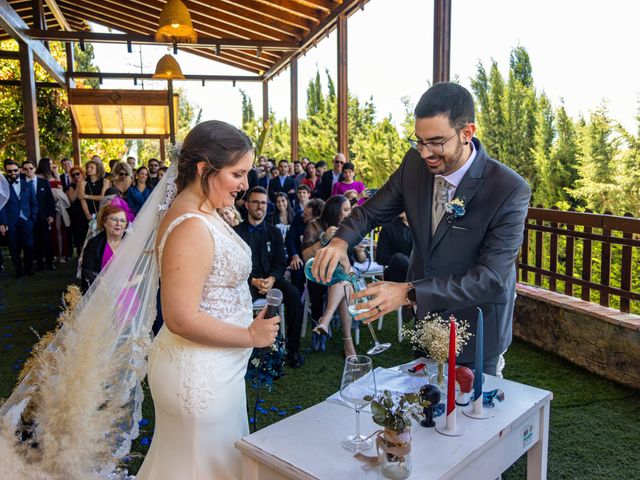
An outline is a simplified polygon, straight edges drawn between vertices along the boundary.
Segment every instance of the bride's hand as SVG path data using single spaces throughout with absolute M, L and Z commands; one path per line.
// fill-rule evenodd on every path
M 268 319 L 264 318 L 266 307 L 262 310 L 261 310 L 253 322 L 248 328 L 250 334 L 253 347 L 260 348 L 267 347 L 273 344 L 276 338 L 279 329 L 280 317 L 276 316 Z

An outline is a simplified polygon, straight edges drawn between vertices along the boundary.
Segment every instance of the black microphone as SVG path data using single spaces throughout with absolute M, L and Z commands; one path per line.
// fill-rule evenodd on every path
M 283 300 L 283 293 L 278 289 L 272 288 L 267 292 L 266 296 L 267 306 L 264 318 L 266 319 L 274 317 L 278 315 L 279 311 L 279 307 Z

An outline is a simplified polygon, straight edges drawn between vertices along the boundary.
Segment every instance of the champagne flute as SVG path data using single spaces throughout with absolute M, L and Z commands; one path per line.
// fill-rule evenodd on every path
M 354 407 L 356 414 L 356 431 L 355 435 L 350 435 L 342 441 L 342 445 L 345 449 L 355 452 L 363 451 L 372 447 L 373 443 L 371 439 L 360 435 L 359 420 L 360 410 L 370 403 L 373 398 L 376 394 L 376 385 L 375 376 L 372 366 L 372 358 L 360 355 L 354 355 L 346 358 L 342 378 L 340 392 L 341 397 L 345 402 Z
M 366 311 L 366 310 L 360 308 L 360 305 L 369 301 L 372 297 L 365 297 L 358 299 L 353 298 L 350 293 L 351 287 L 357 292 L 364 290 L 368 287 L 364 279 L 352 280 L 352 281 L 350 286 L 345 286 L 345 298 L 347 302 L 349 312 L 354 318 L 358 315 Z M 374 341 L 374 346 L 367 351 L 367 354 L 374 355 L 381 353 L 391 347 L 391 343 L 380 343 L 378 340 L 371 322 L 370 321 L 367 325 Z

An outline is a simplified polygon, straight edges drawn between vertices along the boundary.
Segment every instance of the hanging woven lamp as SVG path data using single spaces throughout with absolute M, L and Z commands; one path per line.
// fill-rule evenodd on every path
M 184 80 L 185 78 L 181 70 L 180 66 L 174 57 L 166 53 L 158 62 L 156 66 L 155 72 L 152 77 L 154 79 L 181 80 Z
M 168 0 L 161 12 L 159 19 L 159 27 L 155 35 L 156 40 L 160 42 L 168 42 L 195 43 L 197 40 L 197 34 L 193 27 L 189 11 L 185 5 L 181 0 Z

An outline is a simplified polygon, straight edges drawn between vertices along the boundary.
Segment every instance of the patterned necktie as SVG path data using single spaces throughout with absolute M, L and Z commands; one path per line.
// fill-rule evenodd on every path
M 445 212 L 445 205 L 448 201 L 448 190 L 449 184 L 443 177 L 437 176 L 434 181 L 432 208 L 431 234 L 434 234 Z

